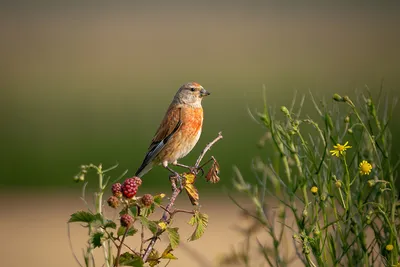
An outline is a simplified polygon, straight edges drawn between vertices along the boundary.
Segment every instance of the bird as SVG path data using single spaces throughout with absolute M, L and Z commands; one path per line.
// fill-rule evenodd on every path
M 188 168 L 190 167 L 178 163 L 178 160 L 186 156 L 194 147 L 198 141 L 202 132 L 203 120 L 203 116 L 202 99 L 211 94 L 196 82 L 188 82 L 179 88 L 167 110 L 165 115 L 153 138 L 142 163 L 136 172 L 135 176 L 142 177 L 155 166 L 160 164 L 169 171 L 179 176 L 180 175 L 168 166 L 170 164 Z

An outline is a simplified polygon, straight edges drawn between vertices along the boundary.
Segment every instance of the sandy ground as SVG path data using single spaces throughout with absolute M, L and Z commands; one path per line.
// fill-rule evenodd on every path
M 67 222 L 69 215 L 76 211 L 84 208 L 83 202 L 75 194 L 62 194 L 57 196 L 53 194 L 40 194 L 27 193 L 18 195 L 2 192 L 0 196 L 1 217 L 0 224 L 0 234 L 3 242 L 0 251 L 1 266 L 13 267 L 18 266 L 78 266 L 73 257 L 69 245 L 67 231 Z M 180 227 L 182 244 L 174 253 L 180 260 L 171 262 L 168 266 L 218 266 L 219 259 L 231 250 L 233 246 L 239 247 L 239 243 L 244 239 L 237 230 L 237 226 L 245 224 L 245 220 L 241 217 L 237 208 L 227 197 L 221 198 L 202 199 L 202 211 L 209 215 L 209 226 L 205 234 L 201 239 L 194 242 L 186 242 L 186 238 L 190 236 L 192 229 L 187 223 L 191 215 L 182 214 L 177 217 L 175 225 Z M 81 249 L 85 246 L 86 238 L 86 231 L 77 225 L 72 225 L 71 230 L 72 242 L 77 256 L 81 259 Z M 178 204 L 180 208 L 190 208 L 190 204 L 185 195 L 181 195 Z M 135 240 L 130 240 L 129 245 L 135 248 Z M 115 216 L 115 214 L 108 212 L 109 217 Z M 99 250 L 97 256 L 101 256 L 101 250 Z

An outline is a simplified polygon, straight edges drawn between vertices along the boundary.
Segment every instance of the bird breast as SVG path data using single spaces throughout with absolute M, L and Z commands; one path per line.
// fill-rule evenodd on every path
M 163 154 L 165 155 L 165 160 L 171 163 L 186 156 L 194 147 L 198 141 L 200 137 L 202 129 L 203 119 L 203 108 L 198 108 L 187 107 L 183 109 L 181 120 L 182 124 L 178 131 L 174 135 L 168 143 Z

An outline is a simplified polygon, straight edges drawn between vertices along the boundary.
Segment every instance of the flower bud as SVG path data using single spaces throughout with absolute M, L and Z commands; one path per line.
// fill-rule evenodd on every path
M 288 109 L 284 106 L 281 106 L 281 111 L 288 117 L 290 117 L 290 113 Z
M 344 101 L 342 97 L 338 94 L 334 94 L 333 96 L 333 100 L 337 101 L 338 102 L 343 102 Z
M 305 208 L 302 213 L 303 218 L 307 218 L 308 216 L 308 212 L 306 208 Z

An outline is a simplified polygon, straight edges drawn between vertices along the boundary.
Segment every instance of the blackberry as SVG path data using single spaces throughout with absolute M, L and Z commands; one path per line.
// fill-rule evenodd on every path
M 121 226 L 128 227 L 130 227 L 131 226 L 133 222 L 133 217 L 128 214 L 123 214 L 120 218 L 120 220 Z
M 119 200 L 116 196 L 112 196 L 108 198 L 107 202 L 109 206 L 113 208 L 117 208 L 118 207 L 120 203 L 119 204 Z
M 136 195 L 138 188 L 138 186 L 134 178 L 127 178 L 122 185 L 121 190 L 124 197 L 128 198 L 132 198 Z
M 143 183 L 142 182 L 141 178 L 140 178 L 136 176 L 132 177 L 132 179 L 134 179 L 137 185 L 138 186 L 139 186 Z
M 122 192 L 121 187 L 122 187 L 120 183 L 116 183 L 112 185 L 111 190 L 114 196 L 116 197 L 120 197 L 122 196 Z
M 145 194 L 141 199 L 141 201 L 144 206 L 148 206 L 152 205 L 152 204 L 154 200 L 153 201 L 153 196 L 150 194 Z

